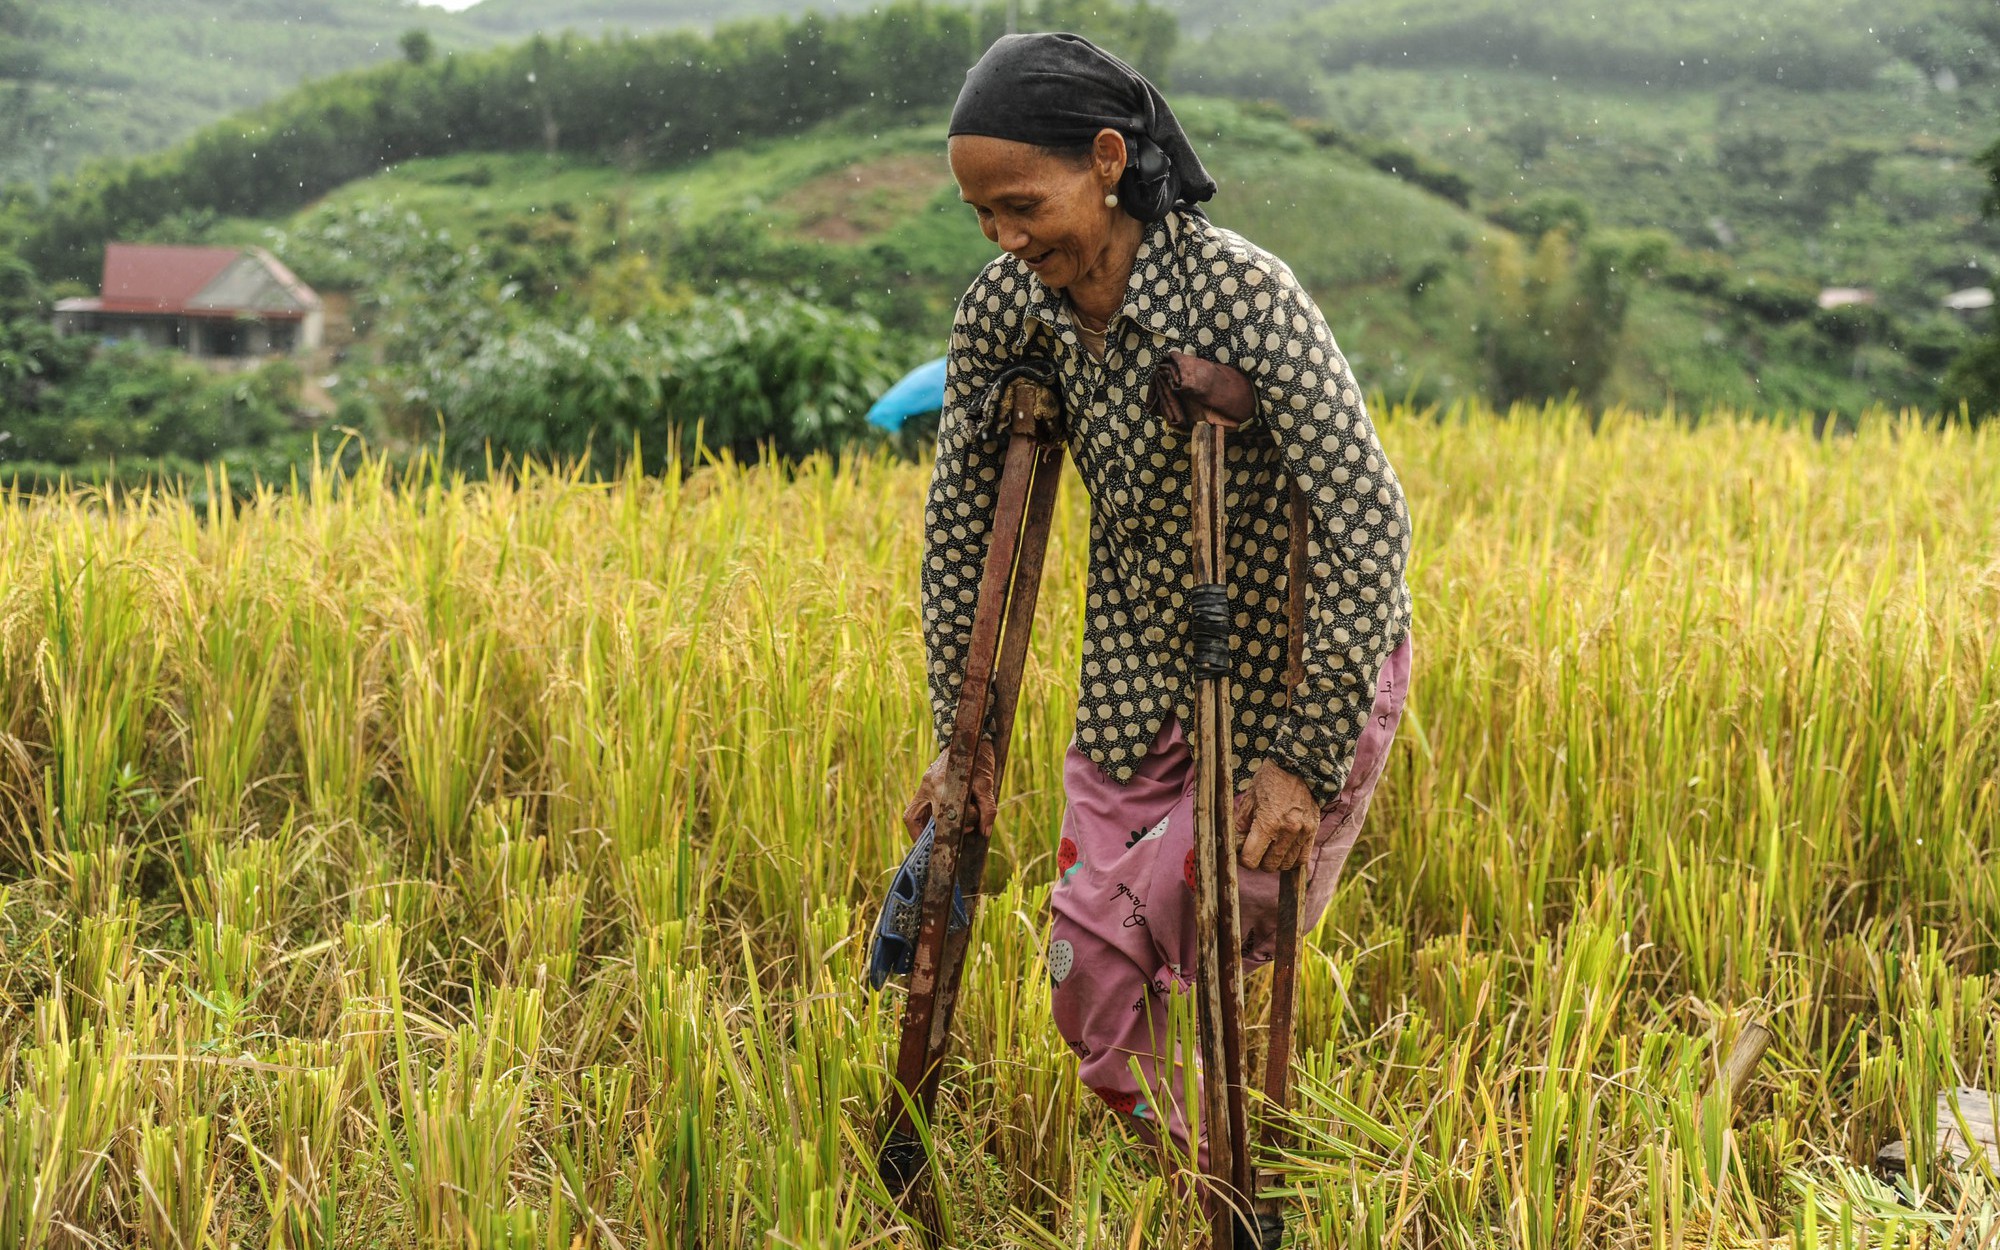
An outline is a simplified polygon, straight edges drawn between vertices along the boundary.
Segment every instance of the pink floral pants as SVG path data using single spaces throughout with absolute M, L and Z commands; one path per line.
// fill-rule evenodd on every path
M 1177 1056 L 1165 1054 L 1169 997 L 1192 988 L 1196 947 L 1192 792 L 1195 768 L 1178 722 L 1169 718 L 1131 781 L 1122 786 L 1106 777 L 1073 743 L 1064 762 L 1067 809 L 1062 827 L 1049 956 L 1055 1023 L 1081 1061 L 1081 1080 L 1150 1141 L 1159 1122 L 1185 1146 L 1184 1079 Z M 1308 928 L 1322 918 L 1363 822 L 1408 695 L 1411 649 L 1407 638 L 1381 666 L 1372 711 L 1342 793 L 1324 813 L 1309 864 L 1304 907 Z M 1239 884 L 1246 967 L 1268 962 L 1274 955 L 1279 874 L 1241 869 Z M 1136 1057 L 1144 1084 L 1130 1071 Z

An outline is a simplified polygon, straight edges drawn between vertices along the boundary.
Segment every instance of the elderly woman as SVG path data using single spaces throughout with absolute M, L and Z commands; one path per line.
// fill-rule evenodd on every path
M 1408 687 L 1410 607 L 1404 576 L 1410 526 L 1401 489 L 1321 312 L 1281 260 L 1209 221 L 1198 206 L 1217 191 L 1163 97 L 1131 67 L 1074 34 L 1004 37 L 971 69 L 950 121 L 950 168 L 984 235 L 1002 249 L 959 303 L 951 341 L 921 584 L 931 692 L 940 743 L 949 735 L 1004 449 L 988 385 L 1011 363 L 1048 361 L 1061 391 L 1068 449 L 1091 499 L 1090 558 L 1075 733 L 1063 768 L 1067 807 L 1059 843 L 1049 960 L 1056 1023 L 1080 1061 L 1082 1081 L 1149 1141 L 1160 1127 L 1185 1144 L 1186 1120 L 1165 1023 L 1170 997 L 1191 988 L 1194 971 L 1191 703 L 1185 596 L 1192 584 L 1188 438 L 1148 410 L 1154 369 L 1173 350 L 1243 370 L 1257 391 L 1259 415 L 1226 445 L 1233 681 L 1244 960 L 1253 965 L 1273 957 L 1279 871 L 1307 865 L 1306 921 L 1324 913 L 1381 771 Z M 1310 505 L 1302 684 L 1287 690 L 1287 482 L 1295 482 Z M 939 756 L 905 817 L 920 830 L 943 776 Z M 980 819 L 991 827 L 991 762 L 974 780 Z M 1277 1244 L 1268 1229 L 1238 1244 Z

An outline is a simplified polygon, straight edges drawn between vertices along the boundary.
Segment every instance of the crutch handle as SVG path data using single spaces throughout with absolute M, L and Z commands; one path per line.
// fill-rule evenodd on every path
M 1256 394 L 1248 377 L 1238 369 L 1181 352 L 1170 352 L 1155 371 L 1150 402 L 1155 411 L 1176 428 L 1187 429 L 1200 420 L 1226 429 L 1234 429 L 1256 415 Z

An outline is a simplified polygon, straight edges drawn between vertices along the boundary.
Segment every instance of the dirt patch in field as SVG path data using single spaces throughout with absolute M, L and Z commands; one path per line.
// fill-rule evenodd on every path
M 923 209 L 951 180 L 942 152 L 935 154 L 907 153 L 881 157 L 816 177 L 785 194 L 779 207 L 797 215 L 800 233 L 817 240 L 838 244 L 861 244 Z

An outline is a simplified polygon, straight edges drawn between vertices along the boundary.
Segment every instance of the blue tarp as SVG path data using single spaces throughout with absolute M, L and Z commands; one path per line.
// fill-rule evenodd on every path
M 941 411 L 943 403 L 946 369 L 946 359 L 941 357 L 917 367 L 884 393 L 868 412 L 866 419 L 872 424 L 891 431 L 899 430 L 907 419 L 916 415 Z

